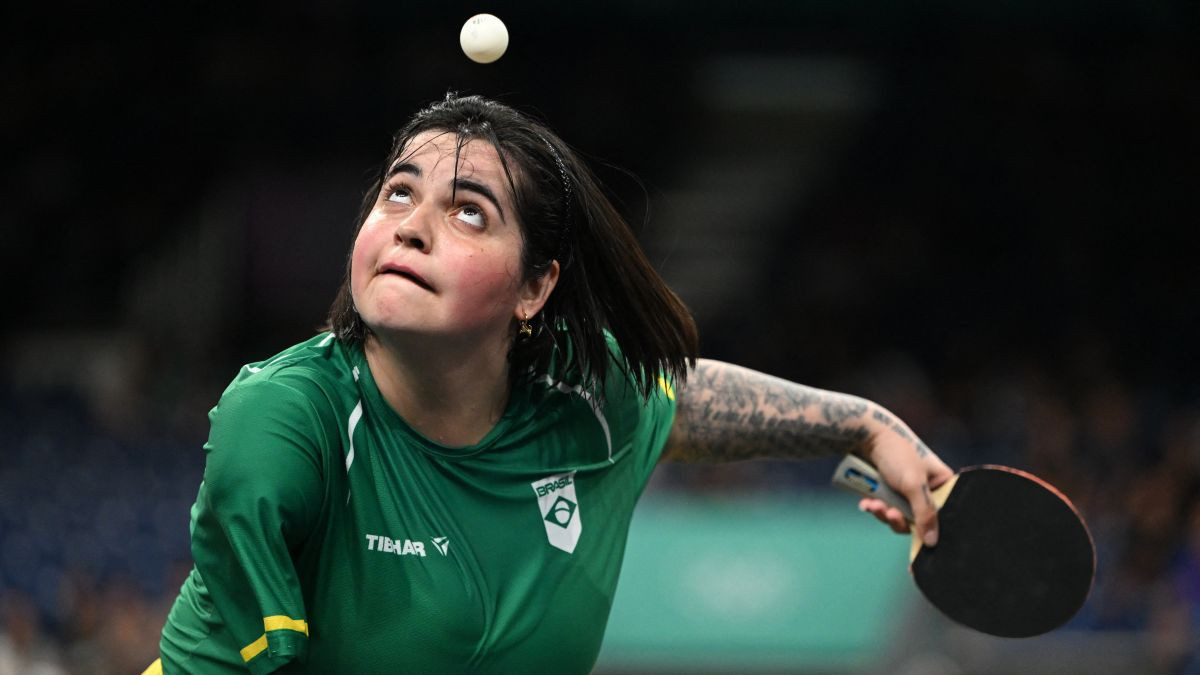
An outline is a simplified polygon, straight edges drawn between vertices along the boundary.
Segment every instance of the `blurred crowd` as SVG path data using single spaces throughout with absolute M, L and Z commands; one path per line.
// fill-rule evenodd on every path
M 6 392 L 0 411 L 0 565 L 0 675 L 51 673 L 140 673 L 157 655 L 157 639 L 168 607 L 191 564 L 188 543 L 188 512 L 200 480 L 203 464 L 200 439 L 133 434 L 101 424 L 85 398 L 66 392 Z

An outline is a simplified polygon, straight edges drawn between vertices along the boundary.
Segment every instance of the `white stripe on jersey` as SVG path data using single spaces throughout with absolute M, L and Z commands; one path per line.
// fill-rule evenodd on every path
M 361 399 L 352 412 L 348 422 L 348 430 L 349 450 L 347 454 L 345 462 L 346 470 L 348 472 L 354 459 L 354 447 L 353 438 L 354 432 L 363 414 Z
M 574 393 L 578 395 L 586 401 L 592 409 L 598 420 L 605 436 L 608 452 L 608 462 L 613 463 L 611 437 L 608 424 L 601 408 L 590 393 L 578 385 L 572 386 L 560 381 L 556 382 L 548 375 L 544 375 L 542 381 L 549 386 L 554 388 L 563 393 L 569 394 Z

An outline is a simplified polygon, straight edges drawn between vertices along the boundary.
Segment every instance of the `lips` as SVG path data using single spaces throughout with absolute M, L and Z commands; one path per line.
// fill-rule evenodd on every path
M 389 263 L 384 265 L 380 270 L 380 274 L 395 275 L 406 279 L 420 287 L 428 291 L 434 291 L 433 287 L 421 276 L 409 267 L 401 265 L 397 265 Z

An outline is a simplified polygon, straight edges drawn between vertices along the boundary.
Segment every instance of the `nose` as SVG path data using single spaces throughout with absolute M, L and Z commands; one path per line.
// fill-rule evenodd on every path
M 405 218 L 399 222 L 394 233 L 394 239 L 396 244 L 413 248 L 424 253 L 429 253 L 432 242 L 432 236 L 431 215 L 425 212 L 430 209 L 417 208 Z

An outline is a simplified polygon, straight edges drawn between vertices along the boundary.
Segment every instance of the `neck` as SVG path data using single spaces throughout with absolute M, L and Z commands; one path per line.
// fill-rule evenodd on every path
M 385 401 L 411 426 L 432 440 L 448 446 L 462 446 L 476 444 L 490 431 L 503 415 L 508 400 L 509 386 L 507 343 L 480 349 L 478 343 L 457 345 L 445 339 L 409 338 L 369 334 L 364 344 L 364 351 L 373 377 Z

